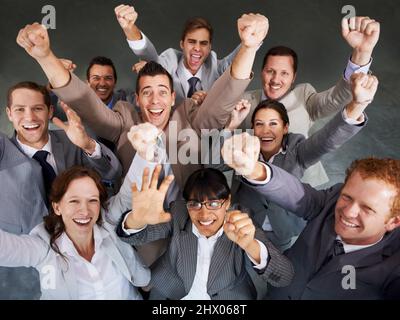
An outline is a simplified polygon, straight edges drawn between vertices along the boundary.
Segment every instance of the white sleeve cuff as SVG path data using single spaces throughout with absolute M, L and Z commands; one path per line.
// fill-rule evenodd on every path
M 364 112 L 358 120 L 354 120 L 354 119 L 348 117 L 347 112 L 345 107 L 342 112 L 342 115 L 345 122 L 350 125 L 357 125 L 361 124 L 365 122 L 365 119 Z
M 138 153 L 136 153 L 127 174 L 129 181 L 136 183 L 137 186 L 139 190 L 141 190 L 142 184 L 142 180 L 143 172 L 146 167 L 150 169 L 150 175 L 151 175 L 157 165 L 158 164 L 154 162 L 150 162 L 141 157 Z
M 143 230 L 147 227 L 147 225 L 144 227 L 140 229 L 126 229 L 125 226 L 126 221 L 129 215 L 132 214 L 132 210 L 130 213 L 126 214 L 122 222 L 122 229 L 126 235 L 130 235 L 135 234 L 142 231 Z
M 355 64 L 349 59 L 348 63 L 345 70 L 344 77 L 347 82 L 349 82 L 351 77 L 353 73 L 361 73 L 368 74 L 369 72 L 370 67 L 372 63 L 373 59 L 371 58 L 370 62 L 366 65 L 364 66 L 360 66 L 356 64 Z
M 249 182 L 254 185 L 262 185 L 266 184 L 271 180 L 272 174 L 270 167 L 264 163 L 261 164 L 266 168 L 267 178 L 265 180 L 261 181 L 254 180 L 248 179 L 245 176 L 244 178 Z
M 100 143 L 95 142 L 95 150 L 91 155 L 86 153 L 89 158 L 94 159 L 100 159 L 102 155 L 101 148 L 99 144 Z
M 141 31 L 142 39 L 138 40 L 127 40 L 129 46 L 133 51 L 140 50 L 144 49 L 146 45 L 147 41 L 147 38 Z
M 260 262 L 259 264 L 253 259 L 248 255 L 248 257 L 254 265 L 253 267 L 256 269 L 261 270 L 265 268 L 267 264 L 268 258 L 268 251 L 266 247 L 263 243 L 256 239 L 255 240 L 259 243 L 260 247 Z

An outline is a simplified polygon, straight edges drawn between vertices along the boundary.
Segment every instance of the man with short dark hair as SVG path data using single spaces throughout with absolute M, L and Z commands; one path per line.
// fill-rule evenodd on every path
M 176 101 L 179 105 L 186 97 L 191 98 L 199 104 L 203 101 L 206 93 L 212 86 L 215 81 L 219 78 L 230 65 L 239 48 L 237 48 L 225 58 L 218 60 L 216 53 L 211 50 L 212 46 L 213 29 L 208 21 L 203 18 L 198 17 L 189 19 L 185 24 L 180 43 L 181 51 L 170 48 L 158 55 L 157 51 L 151 42 L 140 30 L 137 26 L 136 22 L 138 15 L 133 6 L 121 5 L 115 8 L 115 13 L 118 21 L 127 38 L 128 43 L 133 52 L 139 59 L 147 61 L 155 61 L 161 64 L 172 76 L 176 93 Z
M 117 74 L 116 69 L 112 60 L 106 57 L 100 56 L 93 58 L 90 62 L 86 72 L 87 81 L 91 87 L 108 108 L 113 109 L 117 101 L 121 100 L 123 101 L 127 101 L 127 97 L 125 91 L 121 89 L 115 92 L 115 88 L 117 81 Z

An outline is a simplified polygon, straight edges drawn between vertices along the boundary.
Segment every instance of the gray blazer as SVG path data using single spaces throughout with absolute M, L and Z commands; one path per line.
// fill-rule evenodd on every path
M 94 159 L 87 156 L 83 150 L 73 144 L 69 139 L 63 130 L 50 130 L 52 153 L 53 151 L 58 172 L 59 173 L 75 165 L 80 165 L 90 167 L 96 170 L 100 174 L 102 178 L 108 180 L 119 179 L 122 171 L 121 165 L 115 155 L 107 147 L 100 143 L 102 157 L 99 159 Z M 31 160 L 38 171 L 41 172 L 41 167 L 35 160 Z M 15 134 L 11 140 L 19 147 Z
M 147 61 L 154 61 L 162 65 L 171 75 L 173 79 L 174 87 L 176 94 L 176 104 L 179 105 L 186 97 L 182 83 L 187 82 L 182 69 L 181 61 L 183 58 L 183 52 L 170 48 L 166 50 L 159 55 L 151 41 L 144 35 L 146 43 L 144 48 L 140 50 L 133 50 L 134 53 L 139 59 Z M 209 57 L 204 61 L 203 68 L 203 78 L 201 82 L 202 90 L 207 91 L 211 88 L 213 84 L 224 72 L 231 64 L 240 47 L 239 45 L 237 48 L 224 58 L 219 60 L 215 52 L 211 51 Z
M 273 165 L 269 165 L 272 170 L 272 178 L 269 183 L 259 186 L 252 186 L 245 181 L 253 190 L 263 195 L 268 201 L 275 202 L 280 206 L 307 220 L 308 224 L 300 235 L 297 241 L 289 251 L 285 253 L 294 265 L 295 273 L 294 279 L 290 286 L 281 289 L 273 288 L 269 292 L 270 297 L 278 299 L 400 299 L 400 228 L 386 234 L 382 240 L 373 246 L 339 256 L 334 256 L 330 261 L 326 262 L 326 258 L 331 254 L 336 234 L 334 230 L 335 206 L 343 185 L 338 185 L 326 190 L 318 191 L 300 181 L 289 173 Z M 356 276 L 356 289 L 343 290 L 341 283 L 347 273 L 342 274 L 343 266 L 355 266 Z
M 161 299 L 181 299 L 189 293 L 195 276 L 197 256 L 197 239 L 192 230 L 192 223 L 183 201 L 176 201 L 171 206 L 172 221 L 168 223 L 156 225 L 150 225 L 140 232 L 127 237 L 119 224 L 117 234 L 125 241 L 133 245 L 139 245 L 159 239 L 168 238 L 170 242 L 166 253 L 152 265 L 152 296 Z M 211 260 L 207 288 L 207 292 L 212 300 L 255 299 L 257 295 L 246 266 L 250 261 L 243 250 L 223 234 L 217 241 Z M 293 275 L 292 265 L 266 238 L 261 230 L 256 229 L 256 238 L 266 245 L 269 255 L 269 260 L 266 268 L 261 271 L 264 280 L 274 286 L 285 286 L 289 284 Z
M 43 221 L 43 217 L 48 214 L 45 202 L 45 192 L 41 172 L 31 160 L 23 153 L 18 148 L 6 135 L 0 132 L 0 229 L 15 234 L 27 234 L 37 225 Z M 36 299 L 40 296 L 39 277 L 37 271 L 31 268 L 12 268 L 0 267 L 0 299 Z
M 42 295 L 41 299 L 77 299 L 78 295 L 77 279 L 72 268 L 70 268 L 68 262 L 50 248 L 50 236 L 42 223 L 36 227 L 31 231 L 30 235 L 18 236 L 0 230 L 0 265 L 10 267 L 16 267 L 20 266 L 29 267 L 33 267 L 39 271 Z M 119 240 L 115 233 L 115 221 L 119 219 L 122 213 L 128 210 L 131 206 L 131 193 L 130 189 L 131 181 L 126 178 L 118 194 L 110 199 L 109 208 L 108 212 L 102 212 L 104 224 L 100 229 L 103 240 L 100 249 L 105 251 L 122 274 L 133 286 L 139 287 L 146 286 L 150 280 L 150 271 L 143 264 L 140 258 L 134 249 L 127 244 Z M 45 286 L 49 279 L 49 268 L 55 272 L 54 276 L 55 286 Z M 137 298 L 140 299 L 139 293 L 137 291 Z
M 366 114 L 364 123 L 357 125 L 350 125 L 346 123 L 342 116 L 342 112 L 338 112 L 336 116 L 329 121 L 326 125 L 307 139 L 303 135 L 291 133 L 288 134 L 284 143 L 284 151 L 275 156 L 272 163 L 301 179 L 306 169 L 317 162 L 324 155 L 337 149 L 348 141 L 364 128 L 367 122 Z M 299 235 L 305 225 L 304 220 L 285 210 L 273 203 L 270 203 L 261 195 L 255 192 L 245 184 L 241 183 L 239 179 L 234 179 L 232 188 L 234 196 L 233 201 L 240 203 L 244 207 L 249 208 L 255 222 L 262 226 L 267 214 L 273 231 L 267 232 L 268 237 L 278 248 L 287 249 L 290 244 L 291 238 Z
M 317 92 L 312 85 L 307 83 L 303 84 L 298 84 L 279 100 L 287 108 L 290 124 L 290 132 L 301 134 L 308 138 L 314 121 L 336 113 L 351 101 L 352 96 L 350 85 L 342 76 L 335 86 L 323 92 Z M 329 181 L 321 162 L 317 162 L 305 171 L 302 181 L 313 186 L 321 185 Z M 251 109 L 249 115 L 244 121 L 241 126 L 242 130 L 251 128 L 251 116 L 255 108 L 262 101 L 262 90 L 256 90 L 254 91 L 246 92 L 243 98 L 248 100 L 251 104 Z

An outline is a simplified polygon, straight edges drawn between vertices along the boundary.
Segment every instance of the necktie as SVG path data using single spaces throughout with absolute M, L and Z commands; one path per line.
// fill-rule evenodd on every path
M 187 97 L 190 98 L 191 98 L 196 91 L 196 87 L 197 83 L 201 80 L 200 79 L 196 77 L 193 77 L 188 80 L 190 86 Z
M 33 157 L 36 161 L 38 161 L 42 168 L 42 175 L 43 175 L 46 192 L 47 196 L 49 194 L 51 187 L 52 183 L 56 176 L 55 172 L 51 165 L 46 160 L 49 153 L 49 152 L 42 150 L 40 150 L 35 153 Z
M 336 239 L 334 245 L 334 255 L 336 256 L 344 254 L 345 252 L 343 244 L 340 240 Z

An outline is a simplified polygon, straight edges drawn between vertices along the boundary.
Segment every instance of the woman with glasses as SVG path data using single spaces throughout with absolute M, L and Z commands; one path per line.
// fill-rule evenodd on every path
M 151 178 L 149 178 L 149 169 L 144 169 L 141 192 L 134 184 L 132 198 L 133 210 L 124 216 L 116 232 L 123 240 L 133 245 L 140 245 L 160 239 L 169 239 L 169 244 L 165 253 L 152 266 L 152 278 L 150 283 L 152 287 L 150 299 L 183 299 L 188 300 L 253 299 L 257 297 L 255 287 L 249 274 L 249 270 L 273 286 L 287 286 L 293 277 L 293 270 L 290 262 L 266 238 L 261 230 L 255 228 L 247 214 L 238 210 L 230 211 L 230 190 L 225 177 L 220 171 L 213 169 L 202 169 L 195 172 L 188 178 L 183 191 L 184 201 L 173 202 L 168 213 L 164 211 L 163 204 L 168 188 L 173 178 L 169 176 L 157 187 L 161 166 L 157 166 Z

